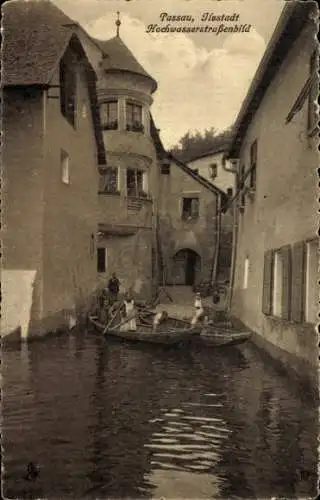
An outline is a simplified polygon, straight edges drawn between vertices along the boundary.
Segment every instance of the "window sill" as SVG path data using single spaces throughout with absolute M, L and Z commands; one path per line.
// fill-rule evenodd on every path
M 119 191 L 113 192 L 109 191 L 99 190 L 98 192 L 99 196 L 101 193 L 101 195 L 114 196 L 120 196 L 120 192 Z
M 199 216 L 197 217 L 183 217 L 180 219 L 184 222 L 190 223 L 191 222 L 197 222 L 199 220 Z
M 140 201 L 152 202 L 152 199 L 150 195 L 146 196 L 135 196 L 127 195 L 127 197 L 126 198 L 131 201 L 139 200 Z

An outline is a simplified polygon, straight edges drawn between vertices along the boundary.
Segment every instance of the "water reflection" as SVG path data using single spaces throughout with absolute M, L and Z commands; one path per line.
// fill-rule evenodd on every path
M 107 343 L 100 337 L 85 333 L 58 337 L 16 348 L 7 348 L 3 354 L 4 397 L 3 408 L 4 496 L 11 498 L 45 497 L 76 498 L 244 498 L 282 496 L 289 498 L 315 495 L 317 453 L 317 414 L 311 402 L 302 401 L 287 379 L 277 373 L 261 359 L 249 343 L 241 348 L 183 351 L 134 347 L 116 342 Z M 40 465 L 40 476 L 32 485 L 23 479 L 25 467 L 30 460 Z

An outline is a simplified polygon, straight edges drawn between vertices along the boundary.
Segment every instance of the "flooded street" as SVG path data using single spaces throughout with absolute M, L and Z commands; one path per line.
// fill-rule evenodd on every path
M 316 496 L 317 432 L 318 417 L 314 404 L 308 399 L 303 400 L 289 379 L 264 360 L 251 343 L 238 347 L 217 349 L 195 348 L 183 351 L 151 347 L 132 346 L 114 341 L 108 342 L 93 333 L 86 333 L 76 335 L 53 337 L 21 347 L 5 347 L 3 354 L 3 419 L 2 423 L 4 498 L 196 498 L 266 498 L 270 497 L 303 498 Z M 28 462 L 38 464 L 40 474 L 33 482 L 24 478 Z

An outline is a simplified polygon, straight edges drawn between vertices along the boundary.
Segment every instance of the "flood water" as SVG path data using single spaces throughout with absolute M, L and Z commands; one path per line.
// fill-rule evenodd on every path
M 235 347 L 178 350 L 136 346 L 106 340 L 92 333 L 87 332 L 64 336 L 54 337 L 19 347 L 5 347 L 2 360 L 3 388 L 2 427 L 4 498 L 133 498 L 201 499 L 236 498 L 304 498 L 316 496 L 316 487 L 318 416 L 315 405 L 309 398 L 303 397 L 287 376 L 279 374 L 275 367 L 265 360 L 251 343 Z M 36 480 L 27 480 L 25 473 L 28 462 L 36 463 L 40 472 Z

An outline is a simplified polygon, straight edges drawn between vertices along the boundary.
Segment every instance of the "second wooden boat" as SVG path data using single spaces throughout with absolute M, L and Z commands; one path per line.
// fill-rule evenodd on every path
M 251 332 L 245 331 L 240 331 L 233 328 L 216 325 L 205 326 L 201 331 L 200 338 L 202 342 L 206 345 L 217 346 L 234 345 L 242 343 L 248 340 L 251 336 Z

